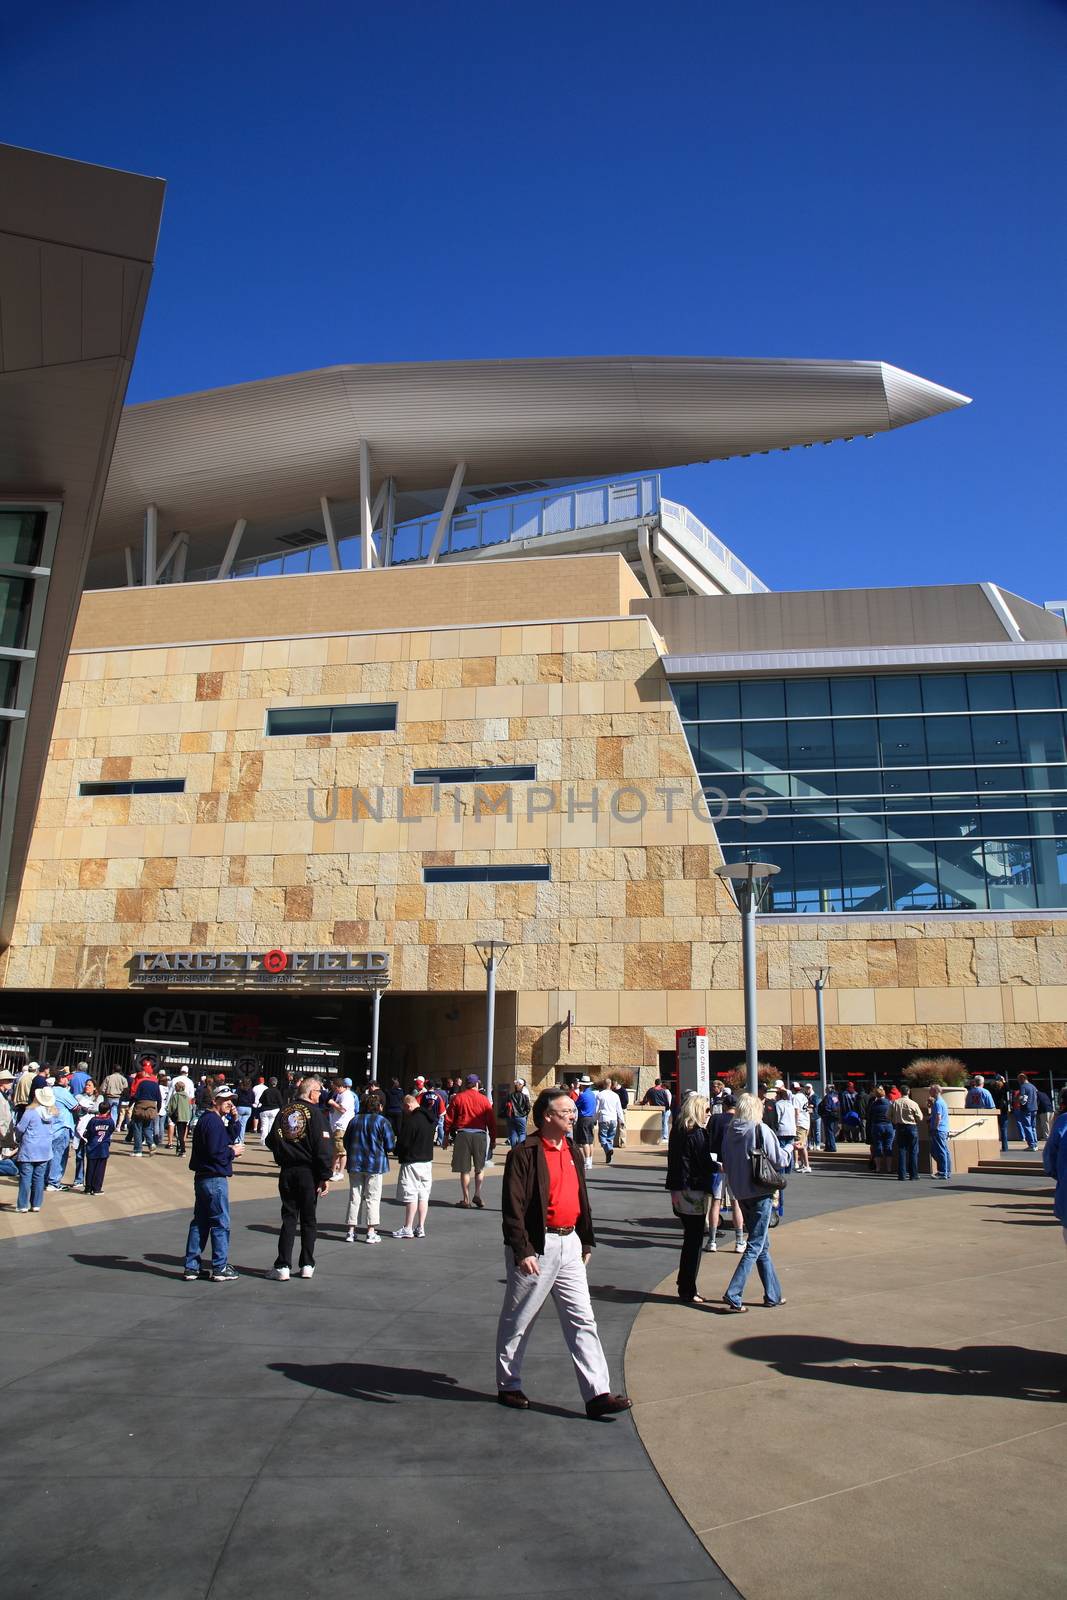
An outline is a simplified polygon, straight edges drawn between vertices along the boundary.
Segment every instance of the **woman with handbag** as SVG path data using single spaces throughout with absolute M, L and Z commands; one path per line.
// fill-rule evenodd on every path
M 140 1069 L 131 1086 L 130 1093 L 134 1156 L 141 1157 L 145 1150 L 152 1156 L 157 1143 L 156 1129 L 162 1110 L 162 1095 L 152 1059 L 144 1056 L 141 1061 Z
M 672 1207 L 682 1226 L 683 1237 L 677 1281 L 679 1299 L 686 1303 L 702 1306 L 708 1303 L 697 1291 L 697 1273 L 700 1261 L 702 1243 L 717 1164 L 711 1150 L 708 1131 L 709 1103 L 706 1097 L 694 1093 L 686 1096 L 671 1131 L 667 1155 L 667 1171 L 665 1185 L 671 1195 Z
M 748 1235 L 748 1242 L 723 1298 L 731 1312 L 744 1313 L 748 1308 L 741 1302 L 744 1288 L 753 1266 L 757 1269 L 764 1291 L 764 1305 L 769 1308 L 784 1303 L 780 1284 L 770 1255 L 769 1231 L 775 1192 L 785 1186 L 785 1157 L 775 1133 L 763 1121 L 761 1102 L 757 1096 L 745 1093 L 738 1097 L 735 1114 L 723 1134 L 722 1153 L 730 1190 L 743 1213 Z

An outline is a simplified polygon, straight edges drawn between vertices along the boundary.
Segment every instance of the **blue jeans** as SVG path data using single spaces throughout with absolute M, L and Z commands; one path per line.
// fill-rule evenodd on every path
M 136 1118 L 132 1120 L 134 1155 L 142 1154 L 142 1143 L 152 1149 L 157 1143 L 155 1119 L 145 1121 Z
M 930 1154 L 936 1164 L 938 1177 L 947 1178 L 951 1175 L 952 1168 L 950 1148 L 947 1135 L 939 1130 L 931 1129 L 930 1142 Z
M 32 1208 L 38 1210 L 42 1207 L 46 1175 L 49 1167 L 49 1161 L 32 1162 L 19 1160 L 18 1164 L 19 1174 L 19 1187 L 16 1205 L 19 1211 L 25 1211 Z
M 781 1287 L 770 1254 L 768 1234 L 773 1197 L 769 1195 L 753 1199 L 739 1200 L 748 1234 L 747 1246 L 736 1267 L 725 1294 L 725 1299 L 735 1306 L 741 1304 L 744 1288 L 753 1266 L 757 1269 L 764 1291 L 764 1299 L 774 1305 L 782 1298 Z
M 194 1211 L 187 1239 L 185 1266 L 187 1272 L 198 1270 L 202 1253 L 210 1233 L 212 1251 L 212 1270 L 217 1273 L 227 1266 L 230 1228 L 228 1197 L 228 1179 L 224 1177 L 194 1177 Z
M 918 1129 L 915 1125 L 901 1124 L 895 1128 L 895 1139 L 899 1180 L 918 1178 Z
M 84 1143 L 79 1141 L 75 1147 L 75 1162 L 74 1183 L 76 1187 L 83 1184 L 85 1177 L 86 1147 Z
M 11 1158 L 4 1158 L 0 1160 L 0 1176 L 15 1178 L 19 1178 L 19 1169 L 15 1160 Z
M 435 1143 L 443 1149 L 445 1146 L 445 1119 L 443 1114 L 438 1116 L 435 1137 Z
M 823 1119 L 823 1125 L 825 1140 L 825 1147 L 828 1152 L 836 1152 L 837 1148 L 836 1136 L 838 1124 L 834 1121 L 829 1119 Z
M 1008 1116 L 1005 1114 L 998 1116 L 998 1128 L 1000 1140 L 1000 1148 L 1002 1152 L 1007 1152 L 1009 1148 L 1008 1133 Z
M 874 1123 L 871 1128 L 870 1144 L 872 1157 L 876 1159 L 886 1158 L 892 1155 L 894 1143 L 894 1129 L 891 1123 Z
M 512 1116 L 507 1119 L 509 1145 L 512 1147 L 525 1140 L 527 1128 L 527 1117 L 518 1117 Z
M 236 1107 L 236 1112 L 240 1125 L 239 1142 L 244 1144 L 248 1123 L 255 1108 L 252 1106 L 239 1106 Z
M 671 1114 L 669 1108 L 661 1108 L 661 1142 L 668 1142 L 671 1129 Z
M 1019 1134 L 1029 1149 L 1037 1149 L 1037 1141 L 1035 1120 L 1032 1114 L 1020 1110 L 1015 1113 L 1015 1118 Z
M 52 1142 L 52 1155 L 49 1168 L 48 1183 L 50 1187 L 58 1187 L 62 1182 L 68 1156 L 71 1139 L 71 1130 L 65 1125 L 54 1130 Z

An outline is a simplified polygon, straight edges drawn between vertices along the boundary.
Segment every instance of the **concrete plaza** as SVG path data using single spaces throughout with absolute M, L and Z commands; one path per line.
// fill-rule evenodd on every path
M 773 1235 L 789 1305 L 739 1318 L 679 1306 L 672 1296 L 678 1237 L 662 1187 L 662 1157 L 629 1151 L 592 1177 L 599 1241 L 589 1275 L 612 1376 L 635 1397 L 633 1416 L 595 1425 L 586 1419 L 551 1310 L 533 1337 L 525 1380 L 535 1408 L 514 1414 L 494 1405 L 492 1348 L 503 1277 L 496 1176 L 483 1214 L 454 1210 L 455 1180 L 440 1171 L 425 1241 L 343 1244 L 343 1196 L 327 1197 L 315 1279 L 269 1282 L 277 1213 L 267 1163 L 254 1149 L 233 1188 L 233 1284 L 183 1283 L 180 1272 L 191 1184 L 174 1156 L 133 1162 L 121 1146 L 109 1172 L 106 1217 L 80 1196 L 49 1196 L 40 1218 L 1 1217 L 0 1266 L 7 1499 L 36 1513 L 7 1519 L 7 1568 L 22 1592 L 95 1599 L 220 1600 L 262 1592 L 311 1597 L 341 1583 L 421 1600 L 500 1594 L 630 1600 L 758 1600 L 773 1593 L 891 1596 L 963 1587 L 976 1595 L 1053 1594 L 1053 1509 L 1064 1481 L 1060 1408 L 1067 1309 L 1060 1230 L 1051 1226 L 1042 1179 L 964 1178 L 948 1190 L 828 1171 L 790 1185 L 788 1224 Z M 894 1508 L 895 1482 L 905 1486 L 914 1533 L 879 1587 L 872 1580 L 869 1539 Z M 702 1291 L 719 1295 L 736 1258 L 704 1257 Z M 1010 1518 L 1010 1569 L 994 1506 Z

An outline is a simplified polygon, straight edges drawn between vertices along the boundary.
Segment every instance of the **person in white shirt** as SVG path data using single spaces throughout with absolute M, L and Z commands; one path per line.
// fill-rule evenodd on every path
M 335 1163 L 334 1178 L 338 1180 L 344 1176 L 346 1157 L 344 1142 L 344 1133 L 356 1113 L 357 1103 L 352 1087 L 352 1079 L 346 1078 L 337 1081 L 327 1107 L 329 1114 L 330 1128 L 337 1157 Z
M 795 1114 L 796 1134 L 794 1148 L 794 1170 L 798 1173 L 810 1173 L 812 1169 L 808 1152 L 808 1146 L 811 1124 L 811 1101 L 798 1082 L 793 1082 L 791 1086 L 791 1099 Z
M 597 1092 L 597 1108 L 596 1115 L 599 1141 L 604 1151 L 607 1163 L 611 1164 L 615 1145 L 623 1118 L 623 1108 L 619 1096 L 611 1086 L 611 1079 L 605 1079 Z

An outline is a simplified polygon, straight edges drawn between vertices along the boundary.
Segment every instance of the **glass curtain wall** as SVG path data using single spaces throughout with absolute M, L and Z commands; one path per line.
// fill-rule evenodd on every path
M 672 687 L 697 769 L 716 815 L 728 806 L 715 828 L 728 863 L 758 857 L 779 865 L 763 909 L 781 912 L 840 912 L 1010 910 L 1067 907 L 1067 670 L 1035 670 L 676 682 Z M 767 807 L 765 820 L 738 803 L 742 789 Z

